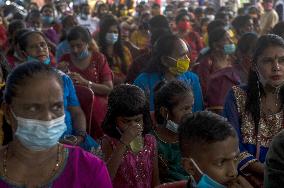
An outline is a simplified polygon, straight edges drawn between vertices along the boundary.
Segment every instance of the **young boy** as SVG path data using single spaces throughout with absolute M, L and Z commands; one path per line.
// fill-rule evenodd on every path
M 209 188 L 219 188 L 230 187 L 251 188 L 252 186 L 242 177 L 238 175 L 237 167 L 238 163 L 239 149 L 237 134 L 231 125 L 222 117 L 208 111 L 201 112 L 198 112 L 186 118 L 179 128 L 179 140 L 182 157 L 183 157 L 182 162 L 184 168 L 191 176 L 186 187 Z

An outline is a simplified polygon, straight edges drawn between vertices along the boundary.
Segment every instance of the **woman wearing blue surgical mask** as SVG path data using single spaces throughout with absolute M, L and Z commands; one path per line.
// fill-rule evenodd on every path
M 249 73 L 247 86 L 234 86 L 231 91 L 229 91 L 224 108 L 224 115 L 237 131 L 239 138 L 240 151 L 241 153 L 239 159 L 239 169 L 245 174 L 250 174 L 249 179 L 258 180 L 253 182 L 259 183 L 254 187 L 262 187 L 259 185 L 263 184 L 264 168 L 263 164 L 266 159 L 266 155 L 274 136 L 283 130 L 283 123 L 284 83 L 284 40 L 277 35 L 271 34 L 260 36 L 257 42 L 255 50 L 253 55 L 252 66 Z M 272 170 L 276 172 L 277 168 Z
M 207 109 L 220 114 L 223 110 L 223 106 L 226 95 L 228 91 L 231 87 L 240 83 L 240 79 L 237 73 L 232 66 L 233 64 L 233 56 L 235 52 L 236 47 L 232 40 L 228 31 L 221 27 L 217 28 L 209 32 L 209 49 L 204 56 L 204 58 L 200 60 L 199 64 L 194 67 L 193 71 L 197 73 L 200 77 L 205 106 Z
M 97 147 L 97 143 L 87 135 L 86 130 L 86 121 L 84 113 L 81 108 L 74 87 L 73 83 L 70 77 L 62 72 L 60 72 L 63 81 L 64 91 L 64 102 L 65 118 L 65 122 L 67 126 L 67 130 L 64 132 L 64 136 L 67 135 L 73 135 L 77 138 L 72 139 L 72 142 L 68 142 L 69 144 L 82 146 L 84 149 L 89 150 L 93 147 Z M 19 40 L 19 46 L 26 58 L 29 63 L 35 62 L 48 65 L 54 67 L 55 65 L 54 60 L 53 62 L 50 54 L 42 33 L 35 31 L 29 31 L 24 33 Z
M 194 101 L 192 90 L 180 81 L 175 80 L 166 83 L 162 82 L 157 85 L 155 89 L 156 90 L 155 95 L 155 117 L 157 124 L 154 128 L 153 134 L 156 138 L 157 142 L 159 161 L 159 172 L 160 182 L 163 183 L 182 180 L 187 180 L 189 175 L 182 167 L 181 162 L 181 156 L 179 147 L 178 136 L 178 129 L 183 117 L 192 113 L 192 108 Z
M 132 62 L 132 56 L 130 50 L 124 45 L 123 44 L 121 40 L 121 34 L 119 26 L 119 24 L 115 18 L 111 16 L 106 16 L 101 20 L 100 25 L 100 30 L 98 36 L 98 44 L 100 48 L 102 53 L 106 56 L 108 62 L 114 74 L 114 85 L 120 84 L 125 82 L 126 76 L 128 72 L 129 67 Z
M 154 109 L 154 88 L 160 81 L 164 81 L 179 80 L 185 83 L 187 86 L 192 88 L 195 101 L 193 107 L 193 111 L 199 111 L 203 110 L 203 102 L 201 89 L 198 76 L 192 72 L 188 71 L 190 67 L 190 60 L 187 55 L 188 53 L 188 49 L 186 43 L 180 38 L 175 35 L 168 34 L 159 38 L 156 42 L 153 49 L 152 56 L 149 63 L 148 67 L 138 76 L 134 82 L 134 84 L 142 88 L 149 98 L 150 104 L 150 110 L 153 111 Z
M 47 42 L 49 47 L 52 52 L 55 52 L 56 45 L 58 41 L 58 37 L 55 30 L 51 28 L 52 29 L 44 29 L 43 26 L 43 20 L 42 20 L 40 11 L 36 10 L 34 10 L 28 14 L 26 18 L 27 27 L 31 30 L 42 32 L 45 36 L 46 38 L 46 42 Z
M 40 62 L 55 67 L 56 65 L 54 57 L 50 52 L 49 49 L 46 39 L 43 33 L 39 31 L 26 31 L 26 32 L 22 34 L 19 40 L 19 46 L 22 51 L 23 56 L 25 57 L 27 62 Z
M 58 24 L 55 18 L 55 14 L 53 5 L 51 4 L 45 4 L 41 9 L 40 14 L 41 12 L 41 17 L 40 17 L 42 21 L 42 31 L 50 40 L 52 42 L 55 44 L 58 44 L 60 36 L 59 33 Z M 57 26 L 57 30 L 56 28 Z
M 54 188 L 65 187 L 93 187 L 108 188 L 112 187 L 110 178 L 107 171 L 106 167 L 101 160 L 89 153 L 84 151 L 79 148 L 65 145 L 58 143 L 61 136 L 67 128 L 64 119 L 65 118 L 64 109 L 63 90 L 61 77 L 56 70 L 46 65 L 38 63 L 25 63 L 14 69 L 8 77 L 4 95 L 4 111 L 5 117 L 12 129 L 14 135 L 13 140 L 0 150 L 0 161 L 2 164 L 0 170 L 0 187 L 50 187 Z
M 104 55 L 95 50 L 93 46 L 93 40 L 91 35 L 87 29 L 80 26 L 74 26 L 69 32 L 67 38 L 70 48 L 70 53 L 63 55 L 59 62 L 58 67 L 64 68 L 73 80 L 75 84 L 83 85 L 92 89 L 96 96 L 93 113 L 92 124 L 93 127 L 91 135 L 96 138 L 103 136 L 102 130 L 100 126 L 104 118 L 107 108 L 107 96 L 111 91 L 113 87 L 113 76 L 110 68 L 106 59 Z M 100 109 L 99 111 L 96 109 Z

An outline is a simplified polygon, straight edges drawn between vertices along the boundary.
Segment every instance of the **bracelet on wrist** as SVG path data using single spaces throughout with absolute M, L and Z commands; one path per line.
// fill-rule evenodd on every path
M 93 83 L 90 81 L 88 81 L 88 88 L 92 88 Z

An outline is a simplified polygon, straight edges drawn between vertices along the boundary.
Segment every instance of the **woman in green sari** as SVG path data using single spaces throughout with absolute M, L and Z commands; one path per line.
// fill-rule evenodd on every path
M 182 180 L 188 179 L 188 175 L 186 171 L 182 168 L 181 163 L 181 157 L 178 140 L 178 128 L 184 115 L 192 113 L 192 108 L 194 101 L 192 90 L 180 81 L 171 81 L 166 83 L 162 82 L 156 86 L 155 99 L 155 118 L 157 125 L 154 129 L 153 134 L 156 137 L 158 146 L 159 168 L 160 181 L 163 183 Z

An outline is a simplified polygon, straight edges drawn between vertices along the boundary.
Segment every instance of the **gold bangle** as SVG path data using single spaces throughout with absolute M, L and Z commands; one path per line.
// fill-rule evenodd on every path
M 88 88 L 91 88 L 93 83 L 90 81 L 88 81 Z

